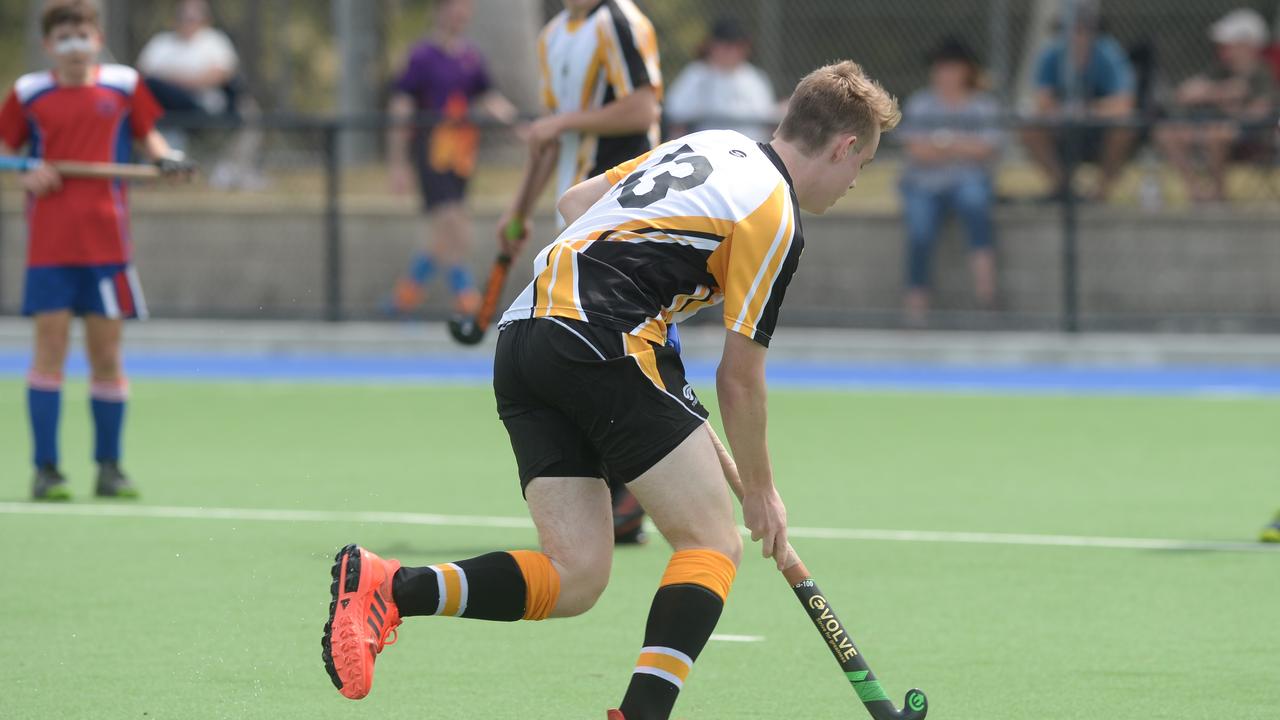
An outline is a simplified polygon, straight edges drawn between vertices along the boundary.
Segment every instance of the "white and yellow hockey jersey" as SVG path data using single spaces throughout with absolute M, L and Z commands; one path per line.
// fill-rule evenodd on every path
M 771 147 L 733 131 L 719 130 L 696 133 L 664 144 L 605 173 L 613 188 L 534 259 L 534 279 L 502 317 L 503 324 L 526 318 L 563 317 L 603 325 L 662 345 L 670 324 L 680 322 L 706 307 L 724 302 L 724 327 L 768 346 L 775 328 L 786 288 L 797 267 L 804 244 L 797 201 L 785 166 Z
M 564 113 L 598 108 L 632 93 L 636 88 L 652 86 L 661 98 L 662 83 L 657 40 L 652 24 L 631 0 L 602 0 L 597 8 L 581 21 L 571 20 L 567 10 L 556 15 L 541 32 L 538 46 L 543 102 L 549 112 Z M 566 133 L 561 139 L 560 155 L 556 171 L 557 197 L 579 182 L 653 148 L 659 139 L 657 123 L 647 133 L 613 137 Z

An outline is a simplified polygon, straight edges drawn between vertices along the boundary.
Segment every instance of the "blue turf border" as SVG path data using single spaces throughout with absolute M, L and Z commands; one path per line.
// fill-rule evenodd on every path
M 770 384 L 789 387 L 1005 393 L 1180 395 L 1280 395 L 1280 368 L 1203 367 L 1185 368 L 1135 368 L 1020 366 L 944 366 L 909 364 L 858 364 L 776 361 L 768 366 Z M 403 356 L 294 354 L 270 355 L 187 353 L 132 353 L 125 362 L 131 377 L 202 381 L 263 381 L 437 384 L 489 384 L 491 377 L 491 358 L 487 355 Z M 0 376 L 23 376 L 30 364 L 26 353 L 0 353 Z M 715 363 L 690 361 L 687 372 L 692 383 L 708 389 L 714 378 Z M 87 367 L 82 353 L 69 358 L 68 376 L 84 376 Z

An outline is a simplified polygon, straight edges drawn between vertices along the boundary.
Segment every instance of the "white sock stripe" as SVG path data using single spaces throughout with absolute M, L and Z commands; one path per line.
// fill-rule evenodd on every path
M 678 677 L 666 671 L 656 668 L 641 666 L 637 666 L 633 672 L 637 674 L 648 674 L 658 677 L 671 683 L 679 689 L 683 687 L 683 681 Z
M 641 648 L 641 653 L 652 653 L 666 655 L 682 662 L 687 666 L 691 668 L 693 664 L 693 659 L 686 654 L 673 648 L 658 646 L 649 646 Z
M 447 592 L 444 579 L 443 574 L 439 566 L 431 565 L 430 567 L 435 574 L 438 590 L 438 604 L 434 614 L 439 615 L 443 614 L 447 597 Z
M 461 617 L 466 610 L 469 594 L 468 583 L 465 571 L 459 565 L 452 563 L 447 565 L 457 571 L 459 579 L 459 587 L 460 597 L 457 610 L 454 616 Z

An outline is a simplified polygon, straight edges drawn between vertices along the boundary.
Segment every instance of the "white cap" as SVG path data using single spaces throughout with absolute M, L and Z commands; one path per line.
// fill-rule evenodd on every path
M 1220 44 L 1228 44 L 1243 43 L 1259 46 L 1267 45 L 1268 37 L 1268 32 L 1265 20 L 1259 13 L 1252 9 L 1246 8 L 1240 8 L 1230 12 L 1214 23 L 1210 27 L 1209 35 L 1214 42 Z

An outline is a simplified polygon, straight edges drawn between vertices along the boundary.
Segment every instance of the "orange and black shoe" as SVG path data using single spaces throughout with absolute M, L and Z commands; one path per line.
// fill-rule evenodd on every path
M 399 561 L 383 559 L 371 552 L 353 544 L 345 547 L 337 554 L 332 570 L 331 603 L 322 641 L 322 659 L 333 683 L 344 696 L 353 700 L 365 697 L 371 688 L 376 657 L 385 646 L 395 642 L 396 629 L 402 622 L 391 592 L 392 579 L 400 566 Z

